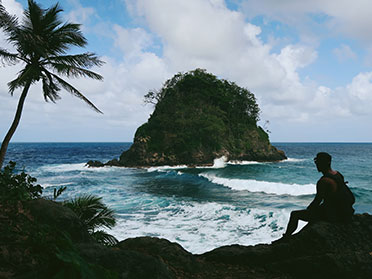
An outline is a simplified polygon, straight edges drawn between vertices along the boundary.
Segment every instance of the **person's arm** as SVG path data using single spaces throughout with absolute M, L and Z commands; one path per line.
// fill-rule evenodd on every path
M 317 183 L 316 189 L 317 189 L 316 195 L 314 199 L 309 205 L 309 206 L 306 208 L 310 210 L 313 208 L 318 207 L 324 198 L 325 192 L 325 188 L 327 183 L 326 182 L 324 178 L 321 178 Z

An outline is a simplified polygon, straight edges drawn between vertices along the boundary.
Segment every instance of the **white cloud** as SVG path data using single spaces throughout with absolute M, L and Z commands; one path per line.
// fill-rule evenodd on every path
M 366 73 L 361 73 L 354 77 L 351 83 L 346 88 L 349 98 L 349 102 L 353 105 L 349 107 L 354 114 L 371 115 L 372 113 L 371 107 L 372 101 L 372 72 L 364 72 Z
M 13 0 L 3 0 L 1 3 L 9 14 L 17 16 L 20 20 L 22 18 L 23 14 L 23 10 L 22 5 L 17 2 Z M 6 49 L 9 51 L 14 51 L 14 47 L 6 41 L 6 36 L 2 30 L 0 28 L 0 45 L 1 47 Z
M 184 58 L 190 57 L 211 60 L 222 55 L 227 53 L 233 46 L 239 46 L 245 39 L 242 33 L 244 27 L 244 23 L 240 14 L 232 11 L 228 11 L 221 1 L 198 1 L 194 0 L 186 1 L 179 1 L 160 0 L 156 1 L 137 1 L 139 8 L 146 19 L 150 28 L 163 39 L 164 51 L 165 55 L 173 60 L 179 58 L 173 51 L 176 50 L 183 54 Z
M 123 52 L 125 56 L 134 57 L 140 55 L 143 50 L 150 46 L 153 42 L 152 36 L 142 28 L 136 28 L 128 29 L 124 28 L 119 25 L 115 24 L 113 27 L 116 33 L 114 38 L 115 40 L 115 45 L 120 48 Z
M 7 12 L 13 15 L 15 15 L 19 18 L 21 18 L 23 14 L 23 9 L 22 5 L 14 0 L 1 0 L 2 4 L 6 9 Z
M 132 9 L 139 11 L 138 15 L 144 17 L 150 29 L 162 39 L 164 59 L 173 72 L 184 71 L 198 67 L 205 68 L 219 76 L 231 79 L 248 88 L 258 95 L 263 101 L 301 99 L 304 91 L 300 82 L 297 70 L 313 62 L 316 58 L 316 52 L 309 47 L 298 45 L 289 45 L 278 55 L 271 54 L 271 45 L 263 43 L 259 37 L 261 30 L 258 26 L 245 22 L 243 14 L 228 9 L 222 1 L 202 1 L 198 0 L 182 1 L 159 0 L 155 1 L 140 0 L 131 2 Z M 132 8 L 137 4 L 137 9 Z
M 83 6 L 76 0 L 75 5 L 84 13 L 69 12 L 70 18 L 75 22 L 85 21 L 90 29 L 94 26 L 105 26 L 106 35 L 113 39 L 118 51 L 115 59 L 108 57 L 103 58 L 107 63 L 101 68 L 95 70 L 104 76 L 104 82 L 98 82 L 86 79 L 79 79 L 71 81 L 87 97 L 104 112 L 104 116 L 97 114 L 81 101 L 65 92 L 61 92 L 62 99 L 56 105 L 44 103 L 39 85 L 32 88 L 26 102 L 24 116 L 21 122 L 24 138 L 37 137 L 31 128 L 36 126 L 41 135 L 38 140 L 61 137 L 65 140 L 131 140 L 136 128 L 146 121 L 152 107 L 143 105 L 143 96 L 150 90 L 160 88 L 165 80 L 179 71 L 186 71 L 198 68 L 204 68 L 220 77 L 228 79 L 251 90 L 256 96 L 263 112 L 262 119 L 269 119 L 272 124 L 271 130 L 275 131 L 275 125 L 282 127 L 279 123 L 292 123 L 293 127 L 304 127 L 329 120 L 349 118 L 358 114 L 370 114 L 369 109 L 372 102 L 372 90 L 371 73 L 362 73 L 354 77 L 348 86 L 340 88 L 329 88 L 308 78 L 301 80 L 299 71 L 316 61 L 318 54 L 314 44 L 286 44 L 274 54 L 272 49 L 275 38 L 266 43 L 261 40 L 261 28 L 247 21 L 243 13 L 227 9 L 224 0 L 191 0 L 185 1 L 163 0 L 125 0 L 134 18 L 133 22 L 141 22 L 142 27 L 127 28 L 123 26 L 100 21 L 99 12 Z M 314 7 L 307 3 L 295 1 L 275 1 L 263 0 L 257 4 L 255 14 L 261 11 L 278 18 L 285 16 L 287 21 L 297 22 L 304 14 L 318 12 L 323 13 L 330 9 L 328 1 L 322 9 L 318 0 L 314 2 Z M 3 85 L 0 89 L 0 136 L 7 129 L 14 112 L 19 91 L 14 98 L 8 97 L 6 89 Z M 0 68 L 0 83 L 4 85 L 15 76 L 17 67 Z M 348 45 L 342 45 L 333 52 L 345 58 L 354 59 L 354 53 Z M 332 24 L 338 20 L 348 18 L 336 10 L 332 12 L 340 16 L 331 15 L 327 20 L 328 28 L 336 30 Z M 157 54 L 151 50 L 154 44 L 155 38 L 161 40 L 162 54 Z M 99 21 L 93 22 L 88 18 L 92 16 Z
M 372 41 L 369 28 L 372 24 L 372 18 L 369 13 L 372 9 L 372 2 L 368 0 L 356 0 L 352 2 L 345 0 L 329 0 L 325 1 L 321 0 L 306 1 L 286 0 L 276 1 L 278 0 L 243 0 L 242 5 L 244 12 L 251 18 L 260 15 L 289 24 L 291 27 L 299 28 L 301 32 L 308 31 L 312 32 L 305 27 L 317 25 L 322 20 L 325 24 L 320 25 L 322 28 L 327 27 L 328 31 L 341 33 L 361 40 L 371 45 Z M 312 33 L 313 37 L 317 35 Z
M 340 62 L 344 62 L 351 59 L 356 59 L 357 57 L 357 56 L 348 45 L 342 44 L 339 48 L 335 48 L 333 51 L 333 53 L 337 58 Z
M 83 7 L 79 0 L 70 0 L 71 3 L 74 7 L 74 9 L 72 10 L 65 16 L 67 21 L 71 21 L 70 22 L 82 24 L 81 28 L 84 32 L 89 23 L 93 22 L 92 21 L 92 19 L 97 19 L 98 15 L 96 11 L 93 7 Z

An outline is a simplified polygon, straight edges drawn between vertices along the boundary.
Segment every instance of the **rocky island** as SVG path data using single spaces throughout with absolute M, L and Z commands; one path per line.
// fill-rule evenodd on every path
M 220 79 L 204 70 L 198 69 L 183 74 L 180 73 L 169 79 L 159 91 L 149 92 L 145 97 L 145 102 L 154 104 L 155 108 L 148 121 L 137 129 L 132 146 L 126 151 L 122 153 L 119 159 L 112 160 L 104 164 L 97 161 L 90 161 L 87 165 L 97 167 L 105 165 L 132 167 L 140 167 L 166 165 L 212 165 L 214 159 L 224 156 L 227 160 L 270 161 L 277 161 L 286 159 L 284 152 L 278 150 L 270 144 L 268 135 L 257 123 L 260 111 L 253 93 L 229 81 Z

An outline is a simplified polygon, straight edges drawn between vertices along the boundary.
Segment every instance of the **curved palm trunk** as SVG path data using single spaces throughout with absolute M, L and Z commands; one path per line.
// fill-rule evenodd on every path
M 27 82 L 23 90 L 19 100 L 15 116 L 11 126 L 4 139 L 1 146 L 0 151 L 0 170 L 1 170 L 5 157 L 8 145 L 19 123 L 21 116 L 25 99 L 27 95 L 31 82 Z

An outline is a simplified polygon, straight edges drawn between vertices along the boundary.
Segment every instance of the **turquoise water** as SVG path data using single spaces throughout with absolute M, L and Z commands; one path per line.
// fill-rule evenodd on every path
M 84 167 L 87 161 L 93 159 L 106 161 L 119 156 L 122 151 L 130 148 L 130 143 L 12 143 L 8 148 L 7 160 L 17 161 L 19 167 L 23 167 L 32 175 L 38 178 L 38 182 L 44 187 L 44 195 L 51 196 L 55 187 L 64 186 L 68 188 L 59 199 L 68 199 L 80 194 L 93 194 L 102 196 L 105 203 L 115 209 L 118 219 L 118 224 L 111 232 L 120 240 L 130 237 L 146 235 L 161 237 L 177 242 L 190 252 L 201 253 L 223 245 L 236 244 L 251 245 L 259 243 L 268 243 L 281 236 L 288 220 L 290 211 L 306 207 L 314 197 L 316 182 L 320 176 L 313 163 L 313 159 L 317 152 L 325 151 L 333 155 L 333 168 L 343 173 L 357 199 L 355 206 L 357 212 L 372 212 L 372 174 L 369 169 L 372 164 L 372 144 L 366 143 L 273 143 L 278 148 L 285 151 L 289 159 L 281 162 L 271 163 L 243 162 L 225 162 L 222 158 L 215 161 L 214 167 L 207 168 L 163 167 L 140 169 L 109 167 L 96 169 Z

